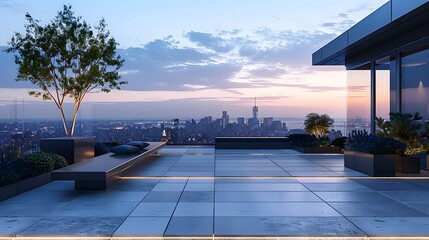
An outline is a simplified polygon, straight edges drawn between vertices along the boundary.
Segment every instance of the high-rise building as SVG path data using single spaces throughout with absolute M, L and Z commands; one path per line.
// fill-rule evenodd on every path
M 226 128 L 226 127 L 229 123 L 229 114 L 228 116 L 227 111 L 223 111 L 222 114 L 222 127 L 225 128 Z
M 245 118 L 243 117 L 238 117 L 237 120 L 237 124 L 242 125 L 246 124 L 245 123 Z
M 255 105 L 252 110 L 253 110 L 253 117 L 249 119 L 248 120 L 248 126 L 252 128 L 254 128 L 259 127 L 258 112 L 258 108 L 256 104 L 256 96 L 255 99 Z
M 179 119 L 174 119 L 173 122 L 173 126 L 171 130 L 170 141 L 169 143 L 172 144 L 178 144 L 179 142 Z
M 258 108 L 256 104 L 256 97 L 255 100 L 255 106 L 253 108 L 253 118 L 256 119 L 258 118 Z

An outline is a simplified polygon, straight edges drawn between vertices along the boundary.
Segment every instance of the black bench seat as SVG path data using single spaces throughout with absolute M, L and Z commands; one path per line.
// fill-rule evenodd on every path
M 141 151 L 134 154 L 118 154 L 110 153 L 106 154 L 86 160 L 80 162 L 54 171 L 51 174 L 52 180 L 75 180 L 75 190 L 103 190 L 115 183 L 129 170 L 135 165 L 142 162 L 147 157 L 157 152 L 161 148 L 165 146 L 166 142 L 149 142 L 150 145 L 146 148 L 146 151 Z

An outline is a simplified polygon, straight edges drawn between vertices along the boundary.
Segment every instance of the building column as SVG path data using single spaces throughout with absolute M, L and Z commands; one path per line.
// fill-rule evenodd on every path
M 371 73 L 370 92 L 371 98 L 370 105 L 371 103 L 370 114 L 371 112 L 370 121 L 371 121 L 370 126 L 371 133 L 375 134 L 376 128 L 375 124 L 376 112 L 376 65 L 375 61 L 371 61 L 370 68 Z
M 402 76 L 402 60 L 400 51 L 397 51 L 396 56 L 396 89 L 397 87 L 396 94 L 396 112 L 402 113 L 402 80 L 401 82 Z

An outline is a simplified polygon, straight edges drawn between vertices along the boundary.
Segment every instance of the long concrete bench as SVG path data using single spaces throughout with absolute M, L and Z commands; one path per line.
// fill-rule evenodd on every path
M 288 137 L 215 137 L 215 148 L 218 149 L 286 149 L 291 147 Z
M 146 151 L 141 151 L 134 154 L 120 154 L 109 153 L 90 159 L 53 171 L 51 175 L 52 180 L 75 180 L 75 189 L 80 190 L 103 190 L 115 183 L 129 170 L 135 165 L 142 162 L 146 158 L 155 153 L 161 148 L 165 146 L 166 142 L 149 142 L 150 145 L 146 148 Z

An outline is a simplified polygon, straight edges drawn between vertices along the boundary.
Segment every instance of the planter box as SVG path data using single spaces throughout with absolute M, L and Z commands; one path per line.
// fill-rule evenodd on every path
M 49 153 L 55 153 L 64 157 L 67 161 L 69 165 L 79 162 L 83 160 L 93 158 L 94 156 L 94 141 L 93 137 L 65 137 L 63 138 L 57 138 L 45 139 L 41 140 L 40 145 L 41 151 Z
M 294 146 L 291 148 L 302 153 L 309 153 L 307 154 L 316 153 L 333 153 L 333 154 L 337 153 L 337 154 L 341 153 L 341 151 L 340 147 L 336 146 L 317 147 L 304 147 Z
M 374 177 L 390 177 L 396 175 L 396 163 L 400 157 L 399 155 L 383 154 L 371 154 L 353 151 L 346 150 L 344 154 L 344 166 Z
M 396 165 L 396 171 L 403 173 L 420 173 L 420 157 L 416 156 L 403 156 L 399 158 L 397 158 Z
M 30 178 L 22 180 L 16 183 L 11 184 L 3 187 L 0 187 L 0 201 L 10 198 L 22 193 L 38 187 L 48 183 L 51 182 L 51 172 L 47 173 Z M 31 199 L 28 200 L 31 201 Z
M 420 168 L 425 170 L 429 170 L 429 155 L 425 153 L 421 153 L 423 154 L 419 154 L 420 160 Z
M 215 137 L 215 149 L 289 149 L 291 146 L 287 137 Z

